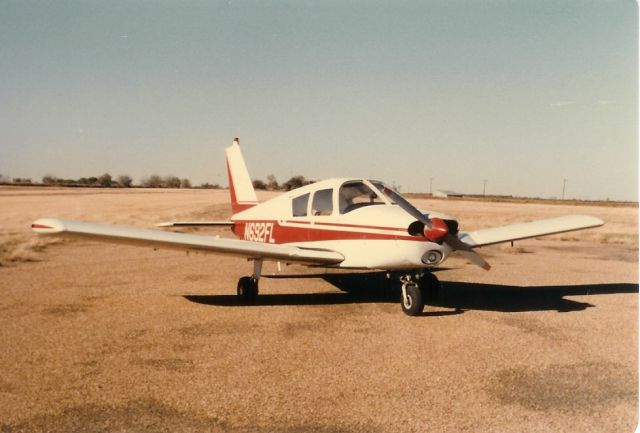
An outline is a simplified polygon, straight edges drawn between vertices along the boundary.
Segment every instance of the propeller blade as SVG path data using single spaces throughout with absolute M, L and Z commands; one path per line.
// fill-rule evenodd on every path
M 428 240 L 432 242 L 438 242 L 443 238 L 449 234 L 449 228 L 443 220 L 439 218 L 429 218 L 417 209 L 402 196 L 389 188 L 385 188 L 384 193 L 392 197 L 395 203 L 399 205 L 404 210 L 423 224 L 423 236 Z
M 478 266 L 488 271 L 491 269 L 491 266 L 484 258 L 474 251 L 460 250 L 460 253 L 467 259 Z
M 385 187 L 384 193 L 392 197 L 395 203 L 412 216 L 421 222 L 427 227 L 431 228 L 431 221 L 402 196 L 396 192 L 390 189 Z
M 481 256 L 477 253 L 467 244 L 462 241 L 456 236 L 449 234 L 444 238 L 444 242 L 448 244 L 453 250 L 458 251 L 466 258 L 473 263 L 482 268 L 488 271 L 491 267 L 489 263 Z

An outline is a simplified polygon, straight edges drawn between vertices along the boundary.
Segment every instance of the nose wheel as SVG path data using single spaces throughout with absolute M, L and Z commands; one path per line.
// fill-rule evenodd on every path
M 410 316 L 415 316 L 419 315 L 423 312 L 424 306 L 422 291 L 417 283 L 411 280 L 402 283 L 402 291 L 401 306 L 404 313 Z
M 410 316 L 417 316 L 422 314 L 424 307 L 426 301 L 430 302 L 437 301 L 440 284 L 436 276 L 429 271 L 421 275 L 419 274 L 414 276 L 410 274 L 400 277 L 401 289 L 401 307 L 404 313 Z

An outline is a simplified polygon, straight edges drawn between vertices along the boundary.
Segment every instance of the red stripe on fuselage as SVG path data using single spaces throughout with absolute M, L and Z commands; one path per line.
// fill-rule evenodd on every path
M 307 221 L 288 221 L 288 223 L 308 225 L 304 227 L 284 226 L 273 220 L 258 220 L 254 221 L 236 221 L 232 231 L 241 239 L 259 242 L 282 244 L 296 242 L 305 242 L 335 240 L 397 240 L 424 241 L 424 238 L 410 235 L 402 228 L 388 228 L 348 224 L 330 223 L 322 223 L 316 222 L 312 224 Z M 363 231 L 335 230 L 313 227 L 317 226 L 328 226 L 348 228 L 354 228 L 384 230 L 392 230 L 404 233 L 405 234 L 385 234 Z
M 319 222 L 315 222 L 315 225 L 333 226 L 337 227 L 358 228 L 368 229 L 385 230 L 399 231 L 407 234 L 407 228 L 389 227 L 362 225 L 338 223 Z

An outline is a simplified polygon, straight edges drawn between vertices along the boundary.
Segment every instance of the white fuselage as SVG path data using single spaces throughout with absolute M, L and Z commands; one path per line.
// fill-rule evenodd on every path
M 401 208 L 390 201 L 368 180 L 332 179 L 302 187 L 240 212 L 232 217 L 234 233 L 242 239 L 257 242 L 294 245 L 301 247 L 325 249 L 340 252 L 346 258 L 334 267 L 394 270 L 436 266 L 443 262 L 452 250 L 448 246 L 428 241 L 423 237 L 410 235 L 406 229 L 415 220 Z M 359 203 L 351 210 L 342 201 L 340 185 L 361 182 L 376 192 L 376 203 Z M 322 212 L 314 210 L 314 206 L 323 206 L 314 196 L 323 193 L 326 197 L 324 207 L 332 209 Z M 293 204 L 298 198 L 305 199 L 307 204 L 296 211 Z M 450 218 L 444 215 L 431 213 L 446 218 Z

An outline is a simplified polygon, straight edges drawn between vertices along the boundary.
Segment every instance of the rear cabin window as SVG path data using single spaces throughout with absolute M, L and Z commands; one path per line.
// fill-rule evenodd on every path
M 341 186 L 339 192 L 339 203 L 340 213 L 344 214 L 359 208 L 366 206 L 380 204 L 385 204 L 383 200 L 368 186 L 362 182 L 356 181 L 346 183 Z
M 307 208 L 310 194 L 308 193 L 295 198 L 292 201 L 292 211 L 293 217 L 300 217 L 307 216 Z
M 312 211 L 314 216 L 320 216 L 331 215 L 333 211 L 333 205 L 332 201 L 333 189 L 325 189 L 323 190 L 319 190 L 314 193 L 312 204 Z

